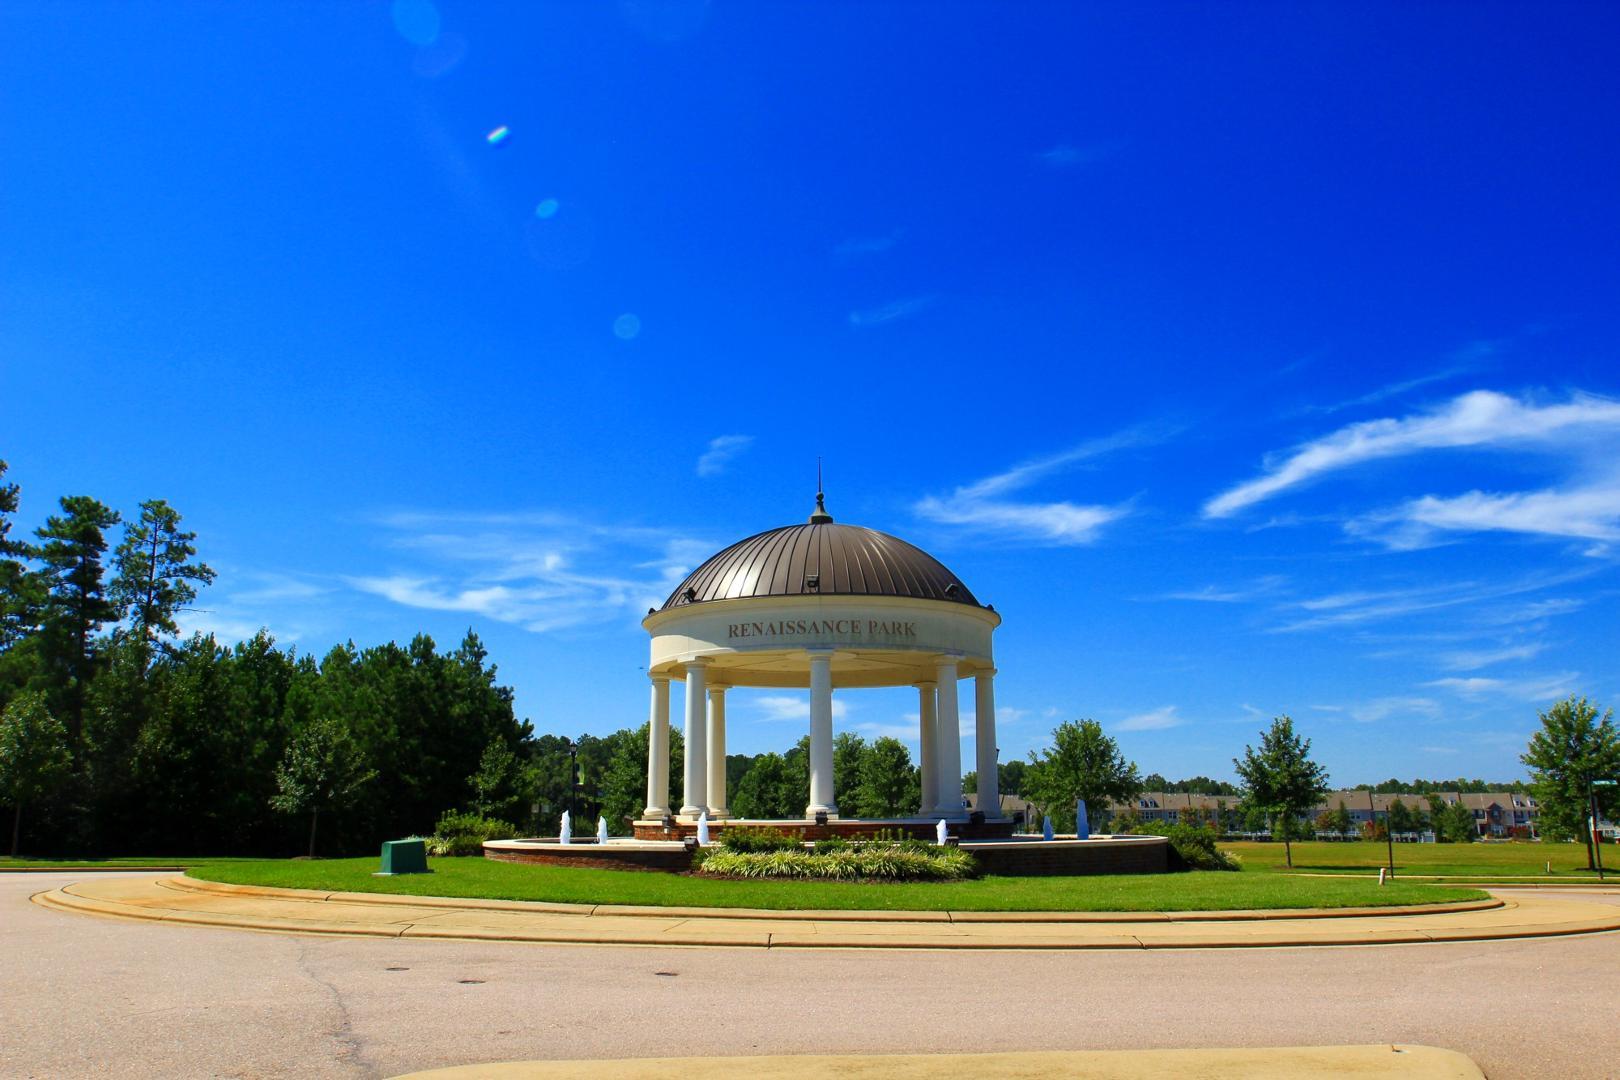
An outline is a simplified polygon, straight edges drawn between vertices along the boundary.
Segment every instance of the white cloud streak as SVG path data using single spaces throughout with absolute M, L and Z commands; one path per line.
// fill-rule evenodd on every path
M 1464 394 L 1431 411 L 1397 419 L 1389 418 L 1356 423 L 1300 446 L 1278 460 L 1267 462 L 1264 475 L 1225 491 L 1207 502 L 1202 512 L 1206 518 L 1223 518 L 1330 473 L 1368 462 L 1434 449 L 1492 446 L 1521 442 L 1550 440 L 1595 427 L 1620 429 L 1620 402 L 1580 393 L 1559 404 L 1541 405 L 1483 389 Z
M 1151 711 L 1130 716 L 1114 725 L 1115 730 L 1130 732 L 1141 731 L 1164 730 L 1180 726 L 1186 721 L 1178 714 L 1176 705 L 1167 705 Z
M 1496 531 L 1607 542 L 1620 540 L 1620 475 L 1601 484 L 1567 490 L 1550 489 L 1524 493 L 1495 494 L 1476 490 L 1453 497 L 1423 496 L 1391 510 L 1372 514 L 1345 524 L 1350 533 L 1377 539 L 1393 550 L 1411 550 L 1431 546 L 1444 533 Z M 1601 546 L 1591 553 L 1602 554 Z
M 1045 544 L 1078 545 L 1093 542 L 1103 527 L 1130 514 L 1130 504 L 1104 505 L 1067 502 L 1017 502 L 1002 498 L 1056 473 L 1120 450 L 1155 443 L 1168 436 L 1168 428 L 1138 427 L 1086 442 L 1061 453 L 1027 461 L 1003 472 L 958 488 L 948 496 L 927 496 L 912 507 L 919 516 L 933 522 Z
M 413 513 L 394 514 L 381 522 L 391 533 L 385 540 L 415 566 L 389 572 L 345 578 L 350 587 L 404 606 L 429 610 L 466 612 L 544 632 L 639 617 L 647 608 L 659 606 L 694 563 L 713 550 L 713 545 L 666 530 L 632 526 L 603 526 L 551 513 L 441 514 Z
M 1580 672 L 1567 671 L 1555 674 L 1516 679 L 1478 677 L 1449 677 L 1431 681 L 1423 685 L 1450 691 L 1462 697 L 1474 700 L 1502 698 L 1526 702 L 1550 702 L 1566 697 L 1579 688 Z
M 864 328 L 886 324 L 917 314 L 932 304 L 936 298 L 931 295 L 922 295 L 899 300 L 874 308 L 849 312 L 848 320 L 853 328 Z
M 750 435 L 733 434 L 720 436 L 711 439 L 706 450 L 697 461 L 696 472 L 699 477 L 709 478 L 723 473 L 734 459 L 748 449 L 754 440 Z

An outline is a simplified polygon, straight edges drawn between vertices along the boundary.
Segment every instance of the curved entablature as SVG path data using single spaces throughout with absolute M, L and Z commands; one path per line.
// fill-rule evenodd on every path
M 853 687 L 909 685 L 932 674 L 940 656 L 956 658 L 964 676 L 993 667 L 992 633 L 1001 618 L 990 609 L 894 597 L 835 596 L 811 598 L 758 598 L 692 606 L 652 614 L 643 623 L 652 635 L 649 672 L 679 675 L 685 663 L 699 657 L 709 662 L 713 679 L 737 686 L 808 687 L 808 652 L 831 651 L 835 685 Z

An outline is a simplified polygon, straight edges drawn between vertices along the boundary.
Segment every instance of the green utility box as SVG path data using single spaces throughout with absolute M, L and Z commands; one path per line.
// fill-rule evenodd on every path
M 420 839 L 383 842 L 381 849 L 381 870 L 376 876 L 384 876 L 430 872 L 426 863 L 425 841 Z

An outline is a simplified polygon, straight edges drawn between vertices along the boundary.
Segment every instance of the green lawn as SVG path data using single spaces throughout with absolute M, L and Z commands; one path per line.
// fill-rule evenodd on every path
M 1398 876 L 1403 869 L 1413 874 L 1497 878 L 1545 875 L 1550 861 L 1554 876 L 1596 880 L 1595 872 L 1586 870 L 1586 847 L 1571 843 L 1523 842 L 1459 844 L 1394 844 L 1394 857 Z M 1314 873 L 1347 871 L 1375 873 L 1387 860 L 1387 844 L 1361 841 L 1343 842 L 1295 842 L 1293 846 L 1293 872 Z M 1242 858 L 1245 869 L 1286 872 L 1284 844 L 1271 842 L 1232 842 L 1219 845 Z M 1612 851 L 1615 863 L 1620 865 L 1620 847 L 1605 848 L 1606 866 Z
M 0 870 L 46 868 L 79 869 L 121 867 L 188 867 L 205 863 L 221 863 L 258 861 L 242 857 L 210 856 L 199 857 L 194 856 L 159 857 L 155 856 L 133 856 L 96 859 L 66 860 L 0 857 Z
M 1380 888 L 1374 879 L 1309 878 L 1279 874 L 1202 872 L 1176 874 L 1066 877 L 991 877 L 969 882 L 885 884 L 719 880 L 665 873 L 509 864 L 474 858 L 431 859 L 432 875 L 375 877 L 377 858 L 215 863 L 192 867 L 188 875 L 220 882 L 323 890 L 583 903 L 765 908 L 769 909 L 1169 911 L 1410 904 L 1484 897 L 1478 890 L 1400 883 Z

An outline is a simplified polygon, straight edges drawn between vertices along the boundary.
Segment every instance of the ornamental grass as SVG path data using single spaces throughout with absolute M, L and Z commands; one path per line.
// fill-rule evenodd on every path
M 953 847 L 919 848 L 908 846 L 869 843 L 850 846 L 846 849 L 817 852 L 800 849 L 753 852 L 713 851 L 707 853 L 697 871 L 703 875 L 742 879 L 803 879 L 841 881 L 959 881 L 977 876 L 977 865 L 972 855 Z

